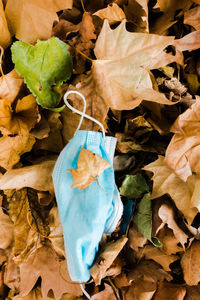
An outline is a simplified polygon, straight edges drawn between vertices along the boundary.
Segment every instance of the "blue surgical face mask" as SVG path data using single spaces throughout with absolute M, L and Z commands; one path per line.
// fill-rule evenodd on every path
M 53 175 L 54 186 L 59 213 L 60 218 L 63 229 L 66 255 L 69 273 L 72 280 L 79 282 L 87 282 L 90 278 L 90 274 L 89 270 L 93 264 L 103 233 L 109 234 L 114 231 L 122 215 L 123 207 L 118 190 L 115 183 L 113 164 L 113 160 L 116 144 L 116 138 L 107 136 L 104 137 L 101 132 L 95 132 L 82 130 L 78 130 L 74 136 L 60 154 L 54 168 Z M 71 188 L 73 181 L 72 174 L 66 169 L 76 169 L 81 147 L 87 149 L 100 156 L 111 164 L 110 168 L 105 169 L 98 178 L 98 184 L 95 180 L 86 188 L 82 190 L 75 188 Z

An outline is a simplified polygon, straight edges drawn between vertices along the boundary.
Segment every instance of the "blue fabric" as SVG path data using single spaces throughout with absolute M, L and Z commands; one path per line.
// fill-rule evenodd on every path
M 100 241 L 104 232 L 109 233 L 114 230 L 122 214 L 123 208 L 119 194 L 115 184 L 114 172 L 112 164 L 116 143 L 116 138 L 106 136 L 104 140 L 101 132 L 96 132 L 80 130 L 76 134 L 65 148 L 61 152 L 55 165 L 53 173 L 53 179 L 55 192 L 58 206 L 59 214 L 64 233 L 65 249 L 69 273 L 72 280 L 80 282 L 87 282 L 90 278 L 90 274 L 89 270 L 93 263 L 97 252 Z M 112 165 L 101 173 L 98 179 L 99 185 L 93 181 L 88 188 L 81 190 L 77 188 L 71 188 L 73 181 L 72 174 L 66 170 L 72 168 L 76 169 L 78 157 L 82 146 L 100 156 Z

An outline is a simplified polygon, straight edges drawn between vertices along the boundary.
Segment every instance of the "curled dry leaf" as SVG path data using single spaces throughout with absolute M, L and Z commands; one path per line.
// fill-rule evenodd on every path
M 11 244 L 13 240 L 13 231 L 14 227 L 12 222 L 9 216 L 4 213 L 2 208 L 0 208 L 0 229 L 1 227 L 0 236 L 0 247 L 1 249 L 5 249 L 9 247 Z
M 175 218 L 174 212 L 172 208 L 167 205 L 163 204 L 159 209 L 158 214 L 163 223 L 163 224 L 167 224 L 169 228 L 173 230 L 174 235 L 179 242 L 180 242 L 184 249 L 184 246 L 187 241 L 188 236 L 180 229 L 176 223 L 174 218 Z
M 200 241 L 194 241 L 190 247 L 190 248 L 186 250 L 181 259 L 181 265 L 183 270 L 184 278 L 184 279 L 189 286 L 197 285 L 200 280 L 200 258 L 199 253 L 200 245 Z
M 171 271 L 169 265 L 180 258 L 179 257 L 178 255 L 167 255 L 160 250 L 160 249 L 155 247 L 152 245 L 147 245 L 137 253 L 138 258 L 145 257 L 145 259 L 151 259 L 153 260 L 162 266 L 165 271 Z
M 169 194 L 174 201 L 177 207 L 184 215 L 190 224 L 191 224 L 194 218 L 197 213 L 197 209 L 191 205 L 192 201 L 192 197 L 194 192 L 195 191 L 191 190 L 190 183 L 187 184 L 177 176 L 175 172 L 164 163 L 164 157 L 160 156 L 157 160 L 151 163 L 143 168 L 144 170 L 153 172 L 154 174 L 152 178 L 154 182 L 153 186 L 152 199 L 158 198 L 165 194 Z
M 26 187 L 30 187 L 37 190 L 42 191 L 46 191 L 51 190 L 52 192 L 53 186 L 52 179 L 51 175 L 53 171 L 55 160 L 50 160 L 48 161 L 43 161 L 42 163 L 17 169 L 10 170 L 5 173 L 0 179 L 0 189 L 20 189 Z
M 12 35 L 15 35 L 17 39 L 30 43 L 34 44 L 38 39 L 45 40 L 50 38 L 53 22 L 58 19 L 56 12 L 63 9 L 72 8 L 72 0 L 63 0 L 59 1 L 51 0 L 47 0 L 45 3 L 38 0 L 32 0 L 28 1 L 22 0 L 8 0 L 6 6 L 5 12 L 8 25 L 10 31 Z
M 126 17 L 122 9 L 115 3 L 112 4 L 107 6 L 107 7 L 96 12 L 93 14 L 99 17 L 104 20 L 105 19 L 107 19 L 110 25 L 117 23 L 115 22 L 120 22 L 124 19 L 126 18 Z
M 175 133 L 166 151 L 166 155 L 165 160 L 166 164 L 174 170 L 178 174 L 180 178 L 186 181 L 188 176 L 195 172 L 200 175 L 200 138 L 199 134 L 200 126 L 200 99 L 197 97 L 196 103 L 191 106 L 182 114 L 177 118 L 171 129 L 171 131 Z
M 27 132 L 23 132 L 23 134 L 21 134 L 14 136 L 6 136 L 0 137 L 0 150 L 1 148 L 0 157 L 0 166 L 1 166 L 7 170 L 12 168 L 20 159 L 20 156 L 24 153 L 31 151 L 32 148 L 35 142 L 35 138 Z
M 23 134 L 24 132 L 28 132 L 33 128 L 37 121 L 39 114 L 38 109 L 35 98 L 33 95 L 29 95 L 19 100 L 18 101 L 14 111 L 13 110 L 10 104 L 10 100 L 4 99 L 0 100 L 0 129 L 2 133 L 2 134 L 6 135 L 13 134 Z
M 82 294 L 79 284 L 74 284 L 70 279 L 67 269 L 67 265 L 66 260 L 60 261 L 57 256 L 54 250 L 47 246 L 43 246 L 30 254 L 25 262 L 23 262 L 20 266 L 21 281 L 20 284 L 20 295 L 25 296 L 31 291 L 40 276 L 42 280 L 41 283 L 41 287 L 42 297 L 45 298 L 51 288 L 56 299 L 60 299 L 63 293 L 70 293 L 78 296 Z M 48 265 L 47 262 L 47 257 L 48 259 Z
M 196 30 L 200 30 L 200 6 L 197 6 L 193 8 L 188 11 L 187 10 L 184 14 L 184 23 L 193 26 Z
M 118 255 L 128 240 L 126 237 L 122 237 L 115 242 L 108 243 L 97 257 L 96 261 L 92 267 L 91 266 L 90 272 L 96 284 L 100 284 L 101 283 L 101 279 L 105 277 L 106 276 L 106 272 L 110 266 L 111 266 L 115 259 Z
M 23 78 L 24 77 L 19 76 L 17 72 L 16 72 L 14 68 L 12 71 L 5 75 L 3 73 L 2 76 L 0 78 L 0 99 L 6 99 L 10 101 L 11 104 L 14 101 L 20 90 L 24 81 Z
M 71 187 L 72 188 L 86 189 L 91 183 L 98 180 L 97 178 L 99 177 L 104 170 L 110 167 L 110 163 L 109 163 L 101 157 L 99 155 L 95 154 L 91 151 L 86 149 L 81 146 L 81 150 L 79 155 L 77 164 L 78 168 L 76 169 L 68 169 L 72 174 L 72 175 L 74 182 Z
M 181 300 L 185 299 L 186 289 L 184 286 L 174 284 L 165 282 L 161 282 L 159 285 L 154 297 L 155 300 L 167 299 L 174 300 Z
M 0 46 L 3 46 L 1 47 L 6 48 L 11 42 L 11 36 L 9 31 L 8 28 L 7 22 L 4 11 L 3 4 L 2 0 L 0 2 L 0 30 L 1 34 L 0 39 Z

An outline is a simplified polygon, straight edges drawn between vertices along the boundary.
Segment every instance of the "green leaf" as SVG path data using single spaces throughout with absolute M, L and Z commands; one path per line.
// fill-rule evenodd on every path
M 138 205 L 138 210 L 135 216 L 134 217 L 134 221 L 140 233 L 142 233 L 144 237 L 145 237 L 155 245 L 153 246 L 160 247 L 162 246 L 162 243 L 157 239 L 159 238 L 153 237 L 151 236 L 152 232 L 152 217 L 151 204 L 150 193 L 146 193 L 141 200 Z
M 53 87 L 59 87 L 64 81 L 68 80 L 71 76 L 73 64 L 67 45 L 56 37 L 53 37 L 46 41 L 38 41 L 34 47 L 27 43 L 20 41 L 15 42 L 11 47 L 12 57 L 13 63 L 14 61 L 16 71 L 22 76 L 29 89 L 36 98 L 38 104 L 39 104 L 44 108 L 54 108 L 58 103 L 60 95 L 54 91 L 53 92 Z
M 120 194 L 123 196 L 125 196 L 130 199 L 136 199 L 141 197 L 145 192 L 149 192 L 149 188 L 143 176 L 139 173 L 135 175 L 127 175 L 122 183 L 122 185 L 120 188 Z

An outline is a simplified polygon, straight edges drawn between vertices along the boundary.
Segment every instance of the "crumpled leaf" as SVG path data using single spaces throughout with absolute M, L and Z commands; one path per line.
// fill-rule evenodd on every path
M 141 200 L 138 205 L 138 210 L 135 215 L 133 220 L 137 226 L 138 230 L 150 241 L 157 247 L 161 247 L 162 245 L 158 239 L 159 238 L 153 237 L 152 236 L 152 215 L 151 206 L 150 193 L 146 193 Z
M 41 278 L 41 289 L 42 297 L 45 298 L 51 288 L 56 299 L 60 299 L 63 293 L 70 293 L 78 296 L 82 294 L 79 284 L 76 284 L 71 281 L 67 269 L 67 265 L 66 260 L 59 260 L 54 250 L 46 246 L 44 246 L 34 251 L 28 256 L 27 260 L 23 262 L 20 266 L 21 281 L 20 284 L 20 295 L 25 296 L 31 291 L 40 276 Z
M 81 146 L 81 150 L 78 159 L 77 165 L 77 169 L 66 169 L 71 172 L 74 182 L 71 187 L 72 188 L 86 189 L 91 183 L 98 180 L 97 177 L 99 177 L 104 170 L 110 167 L 110 163 L 109 163 L 101 157 L 99 155 L 95 154 L 91 151 L 86 149 Z
M 56 37 L 53 37 L 46 41 L 37 41 L 35 48 L 29 44 L 24 42 L 18 41 L 13 44 L 11 48 L 12 54 L 12 59 L 15 65 L 15 69 L 20 75 L 24 77 L 24 80 L 30 90 L 36 98 L 37 103 L 41 105 L 44 108 L 51 108 L 55 107 L 58 102 L 60 97 L 58 93 L 52 90 L 53 86 L 58 88 L 62 83 L 70 78 L 72 70 L 72 60 L 67 45 Z M 48 66 L 51 65 L 51 68 Z
M 58 17 L 56 12 L 63 9 L 72 8 L 72 0 L 61 0 L 57 1 L 53 0 L 47 0 L 46 2 L 42 2 L 39 0 L 29 0 L 28 2 L 25 0 L 8 0 L 6 6 L 5 12 L 7 21 L 9 29 L 12 35 L 15 35 L 17 39 L 33 44 L 39 39 L 44 40 L 50 38 L 52 26 L 54 21 L 58 21 Z
M 105 19 L 107 19 L 110 25 L 117 23 L 115 22 L 120 22 L 124 19 L 126 19 L 126 17 L 122 9 L 115 3 L 112 4 L 107 6 L 106 8 L 99 10 L 93 14 L 99 17 L 104 20 Z
M 96 294 L 91 297 L 91 300 L 103 300 L 101 299 L 108 300 L 116 300 L 116 297 L 113 290 L 111 286 L 107 284 L 105 284 L 105 289 L 102 291 Z
M 163 224 L 167 224 L 169 228 L 173 230 L 174 235 L 179 242 L 180 242 L 184 249 L 184 245 L 186 244 L 188 238 L 187 234 L 184 233 L 178 226 L 175 221 L 175 216 L 174 212 L 172 208 L 165 204 L 163 204 L 159 209 L 158 214 L 163 223 Z
M 165 194 L 169 194 L 174 201 L 177 207 L 184 215 L 190 224 L 194 218 L 197 213 L 197 209 L 191 205 L 192 200 L 193 190 L 191 190 L 191 185 L 188 181 L 188 185 L 178 177 L 173 170 L 166 165 L 164 161 L 164 157 L 160 156 L 157 160 L 151 163 L 143 168 L 144 170 L 153 172 L 154 174 L 152 178 L 154 182 L 153 187 L 153 191 L 151 197 L 153 199 L 158 198 Z
M 176 300 L 184 300 L 185 298 L 184 299 L 186 292 L 186 288 L 183 286 L 175 284 L 164 282 L 160 282 L 158 286 L 158 288 L 154 296 L 154 299 L 157 300 L 165 299 Z
M 26 187 L 30 187 L 40 191 L 46 191 L 51 190 L 51 192 L 53 188 L 52 177 L 51 177 L 55 163 L 55 160 L 48 160 L 32 166 L 28 166 L 21 168 L 10 170 L 5 173 L 0 179 L 0 189 L 20 189 Z
M 149 32 L 148 15 L 148 1 L 146 0 L 129 0 L 125 2 L 127 2 L 127 5 L 123 5 L 123 8 L 128 22 L 130 22 L 133 28 L 131 28 L 133 32 Z
M 6 48 L 11 42 L 11 37 L 10 33 L 8 29 L 7 21 L 5 16 L 5 12 L 4 12 L 2 0 L 0 2 L 0 30 L 1 34 L 0 39 L 0 46 L 3 46 L 1 47 Z
M 198 97 L 195 103 L 191 106 L 182 114 L 177 118 L 171 129 L 171 131 L 175 133 L 173 137 L 170 142 L 166 151 L 165 162 L 169 167 L 173 169 L 182 180 L 186 181 L 188 177 L 194 172 L 200 175 L 200 139 L 199 135 L 200 125 L 200 99 Z
M 141 197 L 144 193 L 149 191 L 149 188 L 143 176 L 139 173 L 135 174 L 137 175 L 126 175 L 124 179 L 120 188 L 120 193 L 122 196 L 126 196 L 129 199 L 136 199 Z
M 13 238 L 13 224 L 9 216 L 4 213 L 2 208 L 0 208 L 0 229 L 1 227 L 0 236 L 0 247 L 1 249 L 5 249 L 9 247 L 11 245 Z
M 36 103 L 35 98 L 33 95 L 29 95 L 19 100 L 18 100 L 17 104 L 14 110 L 14 112 L 12 108 L 9 100 L 5 99 L 0 100 L 0 128 L 1 132 L 5 135 L 14 134 L 22 134 L 27 131 L 28 132 L 33 128 L 37 121 L 39 114 Z
M 31 135 L 28 133 L 24 133 L 14 136 L 6 136 L 0 137 L 0 150 L 1 148 L 0 157 L 0 166 L 1 166 L 7 170 L 12 168 L 20 159 L 20 157 L 23 153 L 31 151 L 32 148 L 35 142 L 35 138 Z
M 131 33 L 125 30 L 125 20 L 115 29 L 111 30 L 107 20 L 105 20 L 100 34 L 98 37 L 94 51 L 97 59 L 92 62 L 92 70 L 83 78 L 82 82 L 76 85 L 76 89 L 84 95 L 87 99 L 91 98 L 93 102 L 101 102 L 113 109 L 121 110 L 125 109 L 125 110 L 134 108 L 140 104 L 144 100 L 152 101 L 164 104 L 175 104 L 166 99 L 165 94 L 162 94 L 152 88 L 152 83 L 148 68 L 152 58 L 163 52 L 162 51 L 165 47 L 173 43 L 173 37 L 164 37 L 156 35 L 151 35 L 143 33 Z M 105 119 L 105 115 L 102 115 L 100 119 L 101 121 Z
M 180 258 L 179 257 L 178 255 L 167 255 L 157 248 L 152 245 L 147 245 L 137 253 L 137 256 L 140 258 L 144 257 L 148 260 L 149 259 L 153 260 L 162 266 L 162 268 L 166 271 L 171 271 L 169 265 Z
M 200 30 L 200 7 L 198 6 L 195 7 L 189 10 L 184 13 L 184 23 L 187 24 L 191 25 L 193 27 L 197 30 Z
M 100 284 L 103 277 L 104 278 L 106 275 L 106 273 L 108 269 L 112 264 L 124 246 L 128 240 L 129 239 L 123 236 L 115 242 L 111 242 L 106 245 L 105 246 L 102 250 L 97 257 L 96 261 L 90 269 L 90 272 L 96 284 Z
M 200 258 L 199 253 L 200 241 L 194 241 L 190 247 L 190 248 L 186 250 L 181 259 L 181 266 L 183 270 L 184 278 L 184 279 L 189 286 L 197 285 L 200 280 Z
M 23 77 L 19 76 L 15 70 L 14 68 L 12 71 L 5 75 L 3 73 L 2 76 L 0 78 L 0 99 L 6 99 L 10 101 L 10 103 L 12 103 L 18 94 L 24 81 Z

